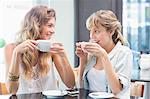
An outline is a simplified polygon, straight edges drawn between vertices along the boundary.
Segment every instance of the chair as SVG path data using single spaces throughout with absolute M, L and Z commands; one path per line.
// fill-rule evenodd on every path
M 75 87 L 78 88 L 79 88 L 79 83 L 78 79 L 79 73 L 79 68 L 77 67 L 78 68 L 74 68 L 73 70 L 75 77 Z
M 73 71 L 75 76 L 75 80 L 78 76 L 79 68 L 74 68 Z
M 5 83 L 1 83 L 0 81 L 0 95 L 4 95 L 9 94 L 7 90 L 6 85 Z
M 132 98 L 137 97 L 143 97 L 144 91 L 144 83 L 140 82 L 131 82 L 131 91 L 130 96 L 134 97 Z

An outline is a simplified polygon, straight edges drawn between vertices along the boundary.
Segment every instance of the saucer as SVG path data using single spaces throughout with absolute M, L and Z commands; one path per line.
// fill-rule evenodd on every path
M 89 93 L 89 96 L 93 98 L 110 98 L 114 97 L 114 94 L 105 92 L 91 92 L 93 93 Z
M 11 96 L 12 95 L 0 95 L 0 99 L 9 99 Z
M 67 91 L 59 90 L 47 90 L 49 91 L 45 91 L 41 92 L 44 93 L 42 94 L 48 97 L 53 97 L 64 96 L 68 94 Z

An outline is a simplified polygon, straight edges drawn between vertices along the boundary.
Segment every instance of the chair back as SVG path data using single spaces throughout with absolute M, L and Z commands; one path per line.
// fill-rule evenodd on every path
M 7 90 L 6 85 L 5 83 L 1 83 L 0 81 L 0 95 L 4 95 L 9 94 Z
M 144 84 L 141 82 L 131 82 L 131 92 L 130 96 L 137 97 L 143 97 L 144 91 Z

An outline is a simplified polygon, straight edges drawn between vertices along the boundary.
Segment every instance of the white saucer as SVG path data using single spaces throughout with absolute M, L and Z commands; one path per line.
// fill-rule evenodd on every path
M 95 98 L 110 98 L 114 97 L 114 94 L 105 92 L 93 92 L 89 94 L 90 97 Z
M 12 95 L 0 95 L 0 99 L 9 99 L 11 96 Z
M 55 90 L 47 90 L 49 91 L 45 91 L 41 92 L 44 93 L 42 94 L 48 97 L 52 97 L 63 96 L 68 94 L 67 91 Z

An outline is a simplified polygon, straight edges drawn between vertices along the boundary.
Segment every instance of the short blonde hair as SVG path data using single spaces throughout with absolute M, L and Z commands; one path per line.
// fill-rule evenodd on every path
M 123 44 L 125 43 L 124 40 L 123 35 L 121 33 L 121 29 L 122 27 L 119 21 L 118 21 L 116 16 L 112 11 L 108 10 L 100 10 L 94 13 L 90 16 L 89 17 L 86 22 L 86 26 L 88 30 L 92 30 L 90 29 L 94 27 L 99 28 L 99 26 L 101 26 L 105 27 L 107 31 L 115 32 L 114 33 L 112 37 L 113 41 L 115 44 L 119 41 Z

